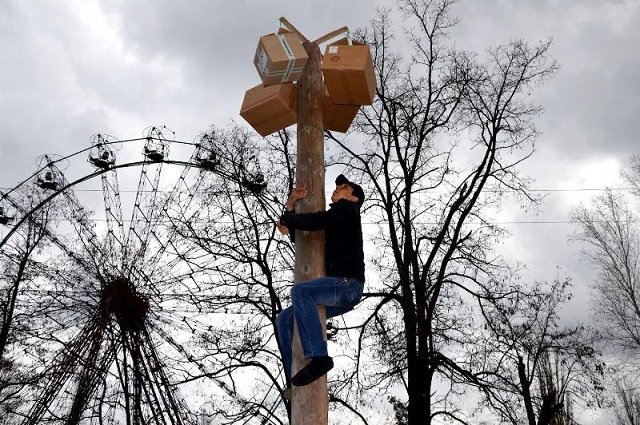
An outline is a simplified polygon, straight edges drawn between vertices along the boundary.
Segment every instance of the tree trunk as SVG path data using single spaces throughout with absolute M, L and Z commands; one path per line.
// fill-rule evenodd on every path
M 429 361 L 428 350 L 427 346 L 420 347 L 418 343 L 416 318 L 414 312 L 405 312 L 405 329 L 407 337 L 407 360 L 408 400 L 408 425 L 431 424 L 431 398 L 430 396 L 433 373 L 433 368 Z
M 3 358 L 8 340 L 9 333 L 13 320 L 15 305 L 17 299 L 19 286 L 23 276 L 31 250 L 27 245 L 27 250 L 20 262 L 16 276 L 15 282 L 8 292 L 7 305 L 2 318 L 3 321 L 0 330 L 0 360 Z
M 530 425 L 536 425 L 536 419 L 533 407 L 533 403 L 530 390 L 530 385 L 526 375 L 525 365 L 521 356 L 518 356 L 518 374 L 520 383 L 522 390 L 522 395 L 527 415 L 528 423 Z

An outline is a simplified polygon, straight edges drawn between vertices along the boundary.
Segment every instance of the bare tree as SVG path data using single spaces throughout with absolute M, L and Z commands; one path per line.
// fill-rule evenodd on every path
M 22 231 L 18 233 L 19 242 L 11 243 L 5 245 L 1 253 L 3 266 L 3 278 L 7 285 L 3 285 L 2 300 L 0 300 L 0 312 L 2 321 L 0 327 L 0 358 L 4 357 L 9 342 L 10 332 L 14 323 L 15 308 L 21 285 L 27 277 L 29 260 L 34 251 L 38 248 L 43 248 L 41 242 L 44 235 L 45 223 L 40 222 L 40 218 L 28 221 L 27 225 L 22 227 Z
M 200 369 L 189 376 L 190 381 L 206 377 L 224 389 L 224 396 L 213 400 L 207 416 L 215 423 L 286 423 L 290 408 L 289 401 L 281 396 L 288 383 L 285 379 L 277 339 L 276 318 L 289 298 L 294 258 L 293 246 L 290 240 L 277 233 L 275 224 L 284 210 L 283 204 L 294 185 L 295 144 L 289 132 L 281 132 L 265 141 L 257 139 L 248 131 L 236 126 L 225 129 L 213 129 L 203 136 L 214 148 L 217 165 L 188 211 L 180 211 L 181 205 L 174 205 L 177 232 L 193 246 L 189 252 L 206 264 L 208 279 L 199 279 L 199 285 L 209 287 L 208 297 L 196 299 L 198 310 L 220 313 L 220 321 L 212 324 L 200 338 L 203 357 L 199 359 Z M 363 418 L 351 404 L 332 391 L 331 398 L 332 406 Z M 238 382 L 249 382 L 251 387 L 244 387 Z
M 636 211 L 637 205 L 634 201 L 640 200 L 640 156 L 631 156 L 628 169 L 622 171 L 622 175 L 631 189 L 631 196 L 609 189 L 593 199 L 590 205 L 577 207 L 572 214 L 572 219 L 578 225 L 573 240 L 583 243 L 583 253 L 599 271 L 593 287 L 592 302 L 599 331 L 607 348 L 620 356 L 637 357 L 640 351 L 640 236 Z M 617 424 L 638 424 L 637 391 L 630 387 L 628 383 L 618 380 L 613 391 L 619 406 L 616 410 Z M 618 376 L 624 375 L 626 366 L 630 363 L 628 357 L 619 362 Z
M 637 386 L 634 387 L 629 379 L 621 379 L 616 381 L 615 386 L 615 394 L 619 403 L 619 406 L 616 410 L 616 425 L 640 425 L 640 393 Z
M 601 195 L 595 198 L 589 207 L 582 206 L 575 209 L 573 219 L 580 227 L 574 239 L 585 243 L 584 253 L 599 270 L 598 278 L 595 282 L 593 300 L 596 315 L 600 318 L 599 327 L 604 336 L 616 346 L 626 351 L 640 354 L 640 234 L 638 233 L 637 220 L 628 203 L 622 195 L 611 190 L 607 190 Z
M 12 350 L 14 342 L 21 340 L 28 331 L 32 319 L 37 312 L 24 311 L 18 307 L 20 297 L 24 297 L 25 288 L 38 277 L 39 271 L 37 264 L 36 254 L 45 249 L 49 241 L 45 240 L 48 230 L 50 216 L 54 216 L 55 204 L 53 203 L 29 218 L 0 250 L 0 405 L 5 413 L 12 410 L 20 401 L 19 392 L 30 379 L 28 371 L 21 370 L 15 360 L 21 354 Z M 3 197 L 3 201 L 18 213 L 27 211 L 38 202 L 39 196 L 36 188 L 30 187 Z
M 201 137 L 213 148 L 215 163 L 210 176 L 200 189 L 193 204 L 185 211 L 181 205 L 172 205 L 176 221 L 172 224 L 180 235 L 193 246 L 189 250 L 197 260 L 193 267 L 199 268 L 206 263 L 208 281 L 200 279 L 197 285 L 209 287 L 208 296 L 195 299 L 199 310 L 220 314 L 220 321 L 212 324 L 200 337 L 202 357 L 197 361 L 201 368 L 190 374 L 189 381 L 205 377 L 214 381 L 224 390 L 224 397 L 212 401 L 208 417 L 216 423 L 244 423 L 253 419 L 262 423 L 285 423 L 289 405 L 280 397 L 285 384 L 280 378 L 281 366 L 275 338 L 275 317 L 282 310 L 281 299 L 285 299 L 293 252 L 286 241 L 277 236 L 274 224 L 282 210 L 274 198 L 280 201 L 291 186 L 292 165 L 281 162 L 274 166 L 274 161 L 286 161 L 289 157 L 290 140 L 287 132 L 274 137 L 270 146 L 261 147 L 259 156 L 255 138 L 247 131 L 233 125 L 228 129 L 212 129 Z M 236 382 L 251 379 L 251 388 L 244 388 Z
M 632 189 L 632 193 L 637 197 L 640 198 L 640 155 L 632 155 L 629 161 L 629 165 L 628 169 L 622 171 L 622 175 L 627 183 L 629 184 Z
M 561 305 L 570 299 L 568 279 L 549 284 L 537 283 L 530 288 L 519 291 L 517 297 L 507 297 L 484 306 L 482 310 L 486 318 L 484 330 L 477 335 L 482 340 L 473 345 L 475 350 L 470 357 L 476 358 L 477 377 L 489 383 L 482 387 L 487 403 L 499 416 L 503 423 L 520 424 L 524 417 L 529 425 L 551 425 L 572 424 L 572 406 L 586 407 L 600 405 L 605 388 L 603 383 L 605 366 L 595 349 L 595 337 L 591 331 L 581 326 L 571 327 L 561 326 L 558 315 Z
M 331 133 L 330 137 L 342 150 L 343 156 L 335 161 L 358 174 L 371 191 L 368 212 L 371 221 L 382 223 L 376 243 L 378 256 L 374 260 L 382 284 L 368 295 L 377 299 L 372 315 L 366 320 L 363 336 L 372 335 L 380 341 L 375 372 L 367 385 L 380 386 L 395 383 L 405 387 L 408 399 L 407 424 L 430 423 L 436 418 L 464 422 L 464 417 L 450 404 L 454 396 L 464 390 L 465 385 L 479 385 L 473 374 L 461 367 L 455 353 L 473 332 L 474 317 L 469 307 L 482 298 L 504 296 L 509 289 L 491 277 L 503 268 L 499 259 L 491 250 L 491 244 L 502 232 L 482 215 L 483 211 L 499 206 L 505 191 L 515 191 L 527 201 L 535 201 L 527 192 L 527 181 L 518 174 L 517 166 L 531 156 L 536 135 L 532 120 L 540 111 L 539 107 L 526 103 L 526 95 L 539 83 L 555 73 L 556 65 L 547 58 L 549 41 L 533 47 L 519 40 L 489 50 L 488 63 L 480 64 L 470 55 L 447 46 L 449 31 L 456 22 L 449 16 L 455 1 L 404 0 L 399 3 L 407 31 L 409 57 L 405 60 L 391 30 L 390 14 L 384 11 L 362 37 L 372 48 L 378 83 L 374 107 L 364 109 L 358 120 L 357 133 L 363 136 L 363 144 L 354 144 L 355 134 L 342 138 Z

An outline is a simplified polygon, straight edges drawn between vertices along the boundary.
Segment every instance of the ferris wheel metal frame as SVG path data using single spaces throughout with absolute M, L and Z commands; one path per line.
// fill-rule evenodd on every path
M 166 138 L 166 127 L 150 127 L 144 137 L 117 141 L 105 135 L 94 136 L 90 147 L 60 158 L 44 155 L 36 172 L 0 197 L 0 225 L 11 226 L 0 242 L 0 250 L 16 232 L 45 206 L 60 196 L 69 207 L 68 218 L 80 241 L 85 255 L 77 253 L 43 223 L 38 224 L 49 242 L 64 253 L 70 261 L 100 283 L 94 290 L 94 308 L 82 327 L 64 343 L 49 368 L 40 375 L 41 393 L 23 415 L 22 424 L 38 424 L 45 418 L 53 421 L 52 403 L 63 392 L 75 392 L 62 402 L 68 413 L 61 415 L 66 424 L 92 423 L 97 406 L 90 406 L 91 397 L 105 381 L 108 375 L 120 384 L 119 399 L 113 402 L 114 407 L 105 415 L 114 421 L 118 410 L 128 424 L 182 424 L 195 423 L 186 405 L 172 384 L 151 332 L 161 336 L 164 343 L 187 358 L 192 358 L 183 345 L 160 326 L 152 328 L 147 317 L 154 312 L 150 304 L 154 302 L 152 277 L 160 266 L 160 258 L 170 249 L 180 252 L 174 240 L 162 237 L 152 226 L 171 202 L 188 207 L 207 173 L 215 173 L 232 180 L 234 176 L 226 172 L 211 137 L 204 133 L 197 144 Z M 100 176 L 105 210 L 106 232 L 103 242 L 97 235 L 81 202 L 73 191 L 73 187 Z M 124 225 L 117 170 L 140 166 L 140 174 L 128 232 Z M 87 160 L 95 167 L 95 171 L 68 182 L 60 164 L 87 153 Z M 183 170 L 169 195 L 163 199 L 158 198 L 159 183 L 163 164 L 182 166 Z M 24 206 L 11 194 L 34 182 L 44 191 L 51 191 L 30 208 Z M 120 163 L 116 161 L 115 149 L 124 143 L 144 142 L 143 160 Z M 244 172 L 237 183 L 252 192 L 259 193 L 267 187 L 260 171 L 254 173 Z M 172 144 L 192 146 L 194 150 L 188 161 L 168 159 L 169 149 Z M 187 173 L 194 168 L 201 170 L 194 183 L 187 183 Z M 193 279 L 194 270 L 190 264 L 187 274 Z M 149 252 L 151 242 L 155 243 L 153 252 Z M 195 367 L 203 369 L 202 365 L 195 362 Z

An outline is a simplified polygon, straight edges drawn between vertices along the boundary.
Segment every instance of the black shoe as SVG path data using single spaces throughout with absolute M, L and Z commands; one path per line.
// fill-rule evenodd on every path
M 324 375 L 333 368 L 334 364 L 332 358 L 329 356 L 320 356 L 316 357 L 312 357 L 310 363 L 298 372 L 291 380 L 292 384 L 295 386 L 304 386 L 309 384 Z

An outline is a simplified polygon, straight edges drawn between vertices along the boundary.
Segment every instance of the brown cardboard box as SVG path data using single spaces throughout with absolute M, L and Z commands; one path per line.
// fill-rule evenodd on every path
M 248 90 L 245 94 L 241 108 L 240 115 L 263 137 L 285 128 L 297 122 L 297 89 L 293 83 L 286 83 L 282 84 L 267 86 L 259 85 Z
M 323 98 L 323 125 L 325 129 L 344 133 L 347 132 L 357 113 L 361 105 L 346 105 L 336 104 L 332 102 L 328 91 L 325 86 L 325 92 Z
M 325 53 L 322 63 L 322 71 L 324 75 L 326 85 L 333 103 L 340 104 L 363 105 L 369 105 L 373 103 L 376 85 L 376 81 L 371 54 L 367 45 L 359 44 L 348 45 L 345 40 L 341 40 L 326 47 Z
M 300 76 L 308 59 L 308 56 L 299 38 L 296 34 L 288 32 L 284 32 L 277 34 L 269 34 L 261 37 L 254 58 L 254 64 L 265 86 L 270 85 L 296 81 Z

